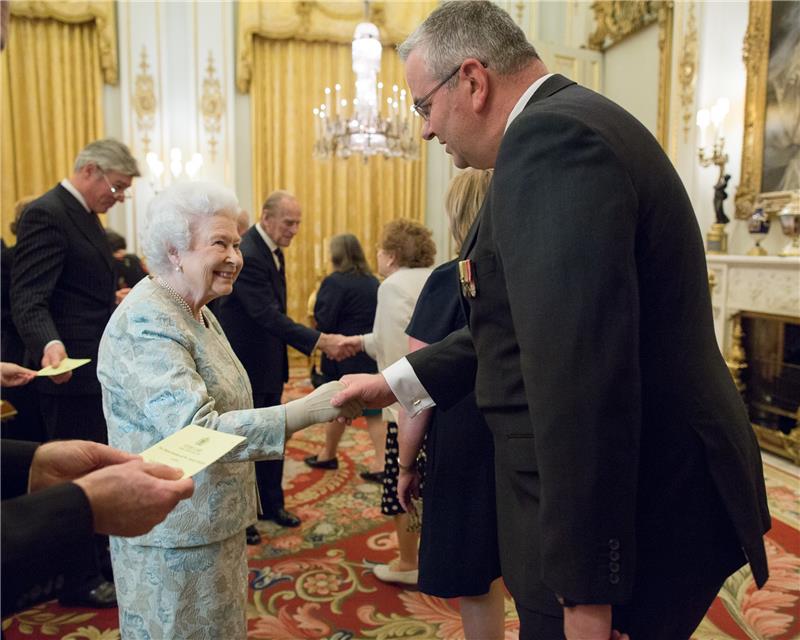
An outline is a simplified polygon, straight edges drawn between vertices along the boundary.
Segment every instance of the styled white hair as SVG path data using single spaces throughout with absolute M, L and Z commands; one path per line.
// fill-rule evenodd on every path
M 233 191 L 217 184 L 208 182 L 179 182 L 172 185 L 154 197 L 148 206 L 146 226 L 142 236 L 142 249 L 150 270 L 157 274 L 162 274 L 170 270 L 172 265 L 169 259 L 170 252 L 185 252 L 190 248 L 192 235 L 201 219 L 219 215 L 227 217 L 236 222 L 239 210 L 239 203 Z

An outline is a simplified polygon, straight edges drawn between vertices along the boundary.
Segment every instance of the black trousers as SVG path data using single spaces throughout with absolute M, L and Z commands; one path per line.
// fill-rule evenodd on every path
M 674 512 L 693 513 L 696 517 L 683 517 L 679 520 L 685 525 L 685 532 L 674 545 L 661 546 L 651 540 L 643 539 L 639 542 L 636 577 L 631 603 L 612 607 L 613 628 L 629 635 L 632 640 L 688 640 L 702 620 L 727 577 L 744 565 L 746 560 L 734 530 L 711 479 L 698 483 L 693 493 L 682 492 L 681 504 L 674 504 Z M 520 620 L 520 640 L 560 640 L 564 638 L 562 619 L 533 610 L 517 603 Z
M 48 440 L 65 439 L 82 439 L 107 444 L 108 440 L 107 428 L 103 412 L 101 394 L 69 395 L 57 395 L 40 392 L 39 397 L 42 417 Z M 49 380 L 43 383 L 53 385 Z
M 75 439 L 90 440 L 104 444 L 108 443 L 107 428 L 102 406 L 102 398 L 101 394 L 69 395 L 58 395 L 39 393 L 41 412 L 48 440 Z M 107 536 L 96 535 L 94 541 L 81 556 L 74 561 L 75 571 L 65 575 L 63 592 L 80 591 L 87 587 L 92 588 L 106 575 L 110 577 L 111 567 Z M 52 384 L 48 379 L 43 384 Z
M 275 515 L 277 511 L 284 508 L 284 496 L 282 486 L 283 467 L 284 467 L 283 459 L 277 460 L 259 461 L 255 462 L 256 479 L 262 514 L 268 518 Z M 274 406 L 281 404 L 281 392 L 265 394 L 254 394 L 254 408 L 258 408 Z

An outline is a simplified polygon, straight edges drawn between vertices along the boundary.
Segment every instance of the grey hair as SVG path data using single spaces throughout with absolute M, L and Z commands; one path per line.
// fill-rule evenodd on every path
M 283 190 L 277 190 L 268 195 L 262 207 L 262 215 L 269 217 L 273 217 L 279 213 L 281 203 L 286 199 L 294 200 L 295 196 L 290 192 Z
M 77 172 L 89 163 L 94 165 L 104 172 L 115 171 L 124 175 L 132 177 L 141 176 L 137 162 L 126 145 L 112 138 L 98 140 L 90 143 L 79 152 L 74 163 L 74 171 Z
M 239 204 L 235 194 L 229 189 L 211 182 L 179 182 L 170 186 L 152 199 L 147 209 L 146 226 L 142 235 L 142 249 L 150 270 L 159 275 L 171 270 L 170 253 L 187 251 L 190 247 L 193 232 L 200 220 L 218 215 L 227 217 L 235 222 L 238 216 Z
M 510 75 L 518 72 L 531 62 L 540 58 L 533 45 L 527 41 L 525 34 L 514 22 L 509 14 L 492 2 L 480 0 L 458 0 L 441 3 L 425 20 L 398 48 L 399 57 L 405 62 L 413 51 L 419 50 L 427 69 L 434 78 L 444 78 L 467 58 L 476 58 L 500 75 Z M 450 83 L 458 82 L 455 77 Z

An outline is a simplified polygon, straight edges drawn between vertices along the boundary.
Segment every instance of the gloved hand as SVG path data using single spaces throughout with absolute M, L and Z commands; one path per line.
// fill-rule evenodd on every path
M 328 422 L 340 416 L 350 419 L 360 416 L 364 406 L 359 400 L 353 399 L 348 401 L 341 407 L 331 406 L 330 401 L 333 396 L 345 388 L 342 383 L 335 381 L 322 385 L 303 398 L 291 401 L 285 405 L 286 415 L 286 430 L 289 435 L 313 424 Z

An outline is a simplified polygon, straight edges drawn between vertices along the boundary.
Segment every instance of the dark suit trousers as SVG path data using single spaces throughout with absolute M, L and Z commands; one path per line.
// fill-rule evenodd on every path
M 108 443 L 107 427 L 102 408 L 102 398 L 101 394 L 69 395 L 58 395 L 39 393 L 41 412 L 48 440 L 75 439 L 89 440 L 104 444 Z M 94 535 L 94 548 L 86 550 L 82 557 L 74 559 L 75 570 L 65 575 L 64 592 L 80 590 L 87 584 L 91 589 L 103 574 L 110 576 L 111 566 L 107 535 Z M 42 384 L 54 384 L 47 379 Z
M 39 396 L 42 416 L 48 440 L 65 439 L 82 439 L 107 444 L 108 440 L 107 428 L 102 407 L 102 398 L 100 394 L 73 395 L 55 395 L 40 392 Z M 42 384 L 54 384 L 48 380 Z
M 718 492 L 704 462 L 704 452 L 700 446 L 687 446 L 680 454 L 687 463 L 685 467 L 676 467 L 666 483 L 641 489 L 654 500 L 638 504 L 636 569 L 632 600 L 629 604 L 613 606 L 614 628 L 629 634 L 632 640 L 687 640 L 701 621 L 726 578 L 745 563 L 745 558 Z M 521 621 L 520 640 L 563 639 L 563 623 L 555 596 L 541 580 L 537 555 L 530 545 L 535 545 L 537 536 L 528 523 L 539 521 L 539 485 L 534 461 L 520 460 L 520 452 L 529 453 L 521 438 L 508 438 L 507 433 L 523 433 L 528 418 L 512 412 L 498 413 L 487 412 L 486 418 L 494 435 L 501 563 L 508 588 L 515 600 Z
M 278 510 L 284 508 L 284 496 L 282 486 L 283 466 L 283 459 L 254 462 L 262 515 L 267 518 L 275 515 Z M 264 394 L 254 394 L 254 408 L 258 408 L 274 406 L 281 404 L 281 392 Z

